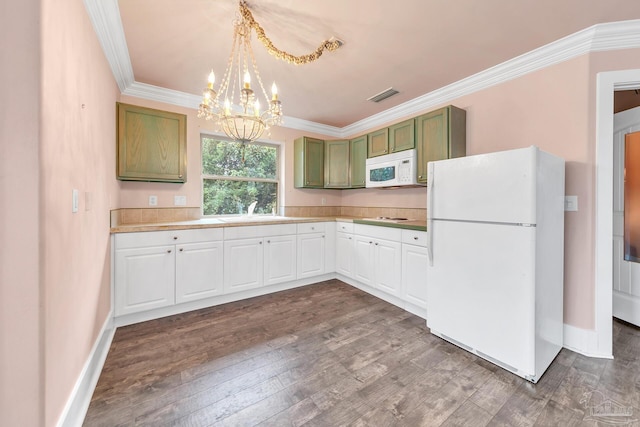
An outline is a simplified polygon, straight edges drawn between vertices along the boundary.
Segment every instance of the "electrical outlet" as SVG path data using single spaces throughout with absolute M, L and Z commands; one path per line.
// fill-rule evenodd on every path
M 157 196 L 153 195 L 150 195 L 149 198 L 149 202 L 148 200 L 149 206 L 157 206 L 158 202 L 158 200 Z
M 186 206 L 186 196 L 182 195 L 177 195 L 175 196 L 174 197 L 174 205 L 177 206 Z
M 578 211 L 578 200 L 577 196 L 573 195 L 571 196 L 565 196 L 564 201 L 564 210 L 567 211 Z

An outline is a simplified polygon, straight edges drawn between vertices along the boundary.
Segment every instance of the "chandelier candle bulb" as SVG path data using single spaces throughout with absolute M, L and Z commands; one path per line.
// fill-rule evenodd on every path
M 208 78 L 208 89 L 213 89 L 213 88 L 215 81 L 215 76 L 213 70 L 212 70 L 209 75 Z
M 251 78 L 249 73 L 247 70 L 244 75 L 244 88 L 249 89 L 250 89 Z
M 276 87 L 275 81 L 272 85 L 271 89 L 272 93 L 272 100 L 277 100 L 278 98 L 277 85 Z
M 231 106 L 229 99 L 227 99 L 229 98 L 225 99 L 224 107 L 225 115 L 229 115 L 230 114 L 230 110 Z

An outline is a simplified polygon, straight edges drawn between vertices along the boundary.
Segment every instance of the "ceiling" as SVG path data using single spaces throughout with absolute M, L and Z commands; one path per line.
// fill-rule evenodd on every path
M 345 45 L 335 52 L 327 52 L 315 62 L 298 66 L 288 64 L 269 55 L 254 35 L 252 43 L 261 76 L 267 87 L 276 81 L 286 116 L 335 127 L 342 128 L 387 110 L 597 24 L 640 19 L 640 0 L 456 0 L 398 0 L 247 0 L 256 20 L 278 48 L 297 55 L 311 53 L 323 40 L 334 36 L 344 41 Z M 122 27 L 109 27 L 110 32 L 125 31 L 126 51 L 116 53 L 130 60 L 135 82 L 195 95 L 201 94 L 211 68 L 221 77 L 225 69 L 232 42 L 232 24 L 238 9 L 238 0 L 117 0 Z M 377 104 L 365 99 L 391 87 L 400 93 Z

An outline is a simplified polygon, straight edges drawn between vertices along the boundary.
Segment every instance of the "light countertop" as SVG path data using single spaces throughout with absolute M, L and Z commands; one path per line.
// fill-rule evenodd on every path
M 139 232 L 173 230 L 230 227 L 281 224 L 302 223 L 332 221 L 339 221 L 370 225 L 409 229 L 421 231 L 426 231 L 426 222 L 414 220 L 404 221 L 398 223 L 353 217 L 296 217 L 274 216 L 265 216 L 258 215 L 252 216 L 213 218 L 205 218 L 194 220 L 159 223 L 137 224 L 131 224 L 119 225 L 111 228 L 111 234 L 120 233 Z

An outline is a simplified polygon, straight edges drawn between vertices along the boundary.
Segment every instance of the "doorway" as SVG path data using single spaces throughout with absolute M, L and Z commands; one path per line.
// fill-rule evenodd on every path
M 614 91 L 640 89 L 640 69 L 616 71 L 598 73 L 597 77 L 596 98 L 596 190 L 595 271 L 595 332 L 587 338 L 584 353 L 597 357 L 613 358 L 612 345 L 613 257 L 613 171 Z

